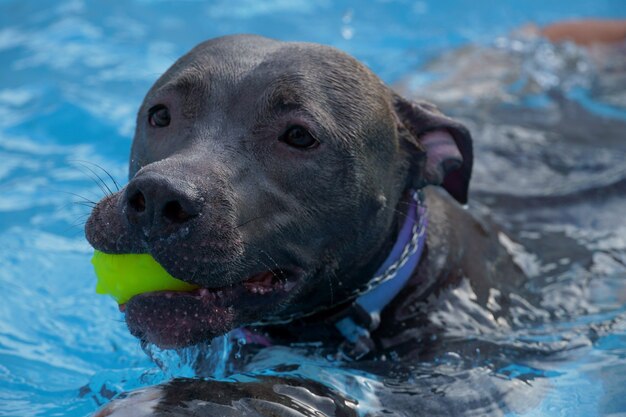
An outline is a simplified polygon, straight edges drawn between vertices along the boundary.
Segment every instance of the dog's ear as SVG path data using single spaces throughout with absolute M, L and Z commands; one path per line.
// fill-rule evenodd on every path
M 428 184 L 440 185 L 461 204 L 466 204 L 468 197 L 468 188 L 472 170 L 473 158 L 472 138 L 467 128 L 460 123 L 444 115 L 431 103 L 409 101 L 393 93 L 393 106 L 398 119 L 398 130 L 403 146 L 407 147 L 412 159 L 411 186 L 418 188 Z

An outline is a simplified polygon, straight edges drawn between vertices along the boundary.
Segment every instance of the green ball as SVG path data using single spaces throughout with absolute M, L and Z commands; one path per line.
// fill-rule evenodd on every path
M 153 291 L 190 291 L 199 287 L 177 279 L 172 276 L 149 254 L 126 254 L 116 255 L 108 254 L 95 250 L 92 261 L 98 280 L 95 293 L 102 294 L 107 294 L 114 298 L 119 304 L 123 304 L 136 295 Z

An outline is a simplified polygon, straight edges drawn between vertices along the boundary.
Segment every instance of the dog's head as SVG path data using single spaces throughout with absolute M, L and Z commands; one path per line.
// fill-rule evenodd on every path
M 336 49 L 315 44 L 285 43 L 254 36 L 230 36 L 205 42 L 177 61 L 152 87 L 139 110 L 130 163 L 130 182 L 124 189 L 98 202 L 86 225 L 86 237 L 95 248 L 107 253 L 149 253 L 173 276 L 203 288 L 189 293 L 156 292 L 135 296 L 126 303 L 126 319 L 132 334 L 165 347 L 181 346 L 208 339 L 236 327 L 257 322 L 270 322 L 345 300 L 371 277 L 393 244 L 406 191 L 430 184 L 443 185 L 458 201 L 465 202 L 472 163 L 472 144 L 466 129 L 427 104 L 409 102 L 396 95 L 362 64 Z

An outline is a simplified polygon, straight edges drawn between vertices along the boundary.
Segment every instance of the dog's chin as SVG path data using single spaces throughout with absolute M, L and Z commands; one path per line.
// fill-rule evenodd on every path
M 274 271 L 267 271 L 256 274 L 247 279 L 229 286 L 214 288 L 202 288 L 191 291 L 162 291 L 145 293 L 133 297 L 120 308 L 125 314 L 128 327 L 131 333 L 143 341 L 152 343 L 164 349 L 176 349 L 206 341 L 223 334 L 235 328 L 264 321 L 271 315 L 276 313 L 277 307 L 284 304 L 303 282 L 302 273 L 291 270 L 287 271 L 283 269 L 278 274 Z

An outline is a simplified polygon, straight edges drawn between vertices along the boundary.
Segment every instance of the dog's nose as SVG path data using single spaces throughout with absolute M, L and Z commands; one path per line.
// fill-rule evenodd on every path
M 169 178 L 163 175 L 152 173 L 145 173 L 137 176 L 130 182 L 125 191 L 126 209 L 126 215 L 130 223 L 139 227 L 146 231 L 155 232 L 172 225 L 183 224 L 200 213 L 201 209 L 200 201 L 194 187 L 189 183 Z

